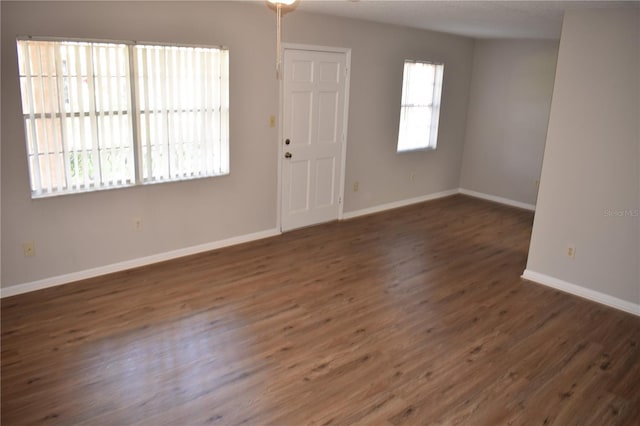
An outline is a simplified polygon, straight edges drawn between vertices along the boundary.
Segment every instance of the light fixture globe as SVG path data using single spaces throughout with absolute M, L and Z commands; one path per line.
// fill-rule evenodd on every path
M 288 6 L 296 2 L 296 0 L 267 0 L 268 2 L 273 4 L 276 5 L 284 5 Z

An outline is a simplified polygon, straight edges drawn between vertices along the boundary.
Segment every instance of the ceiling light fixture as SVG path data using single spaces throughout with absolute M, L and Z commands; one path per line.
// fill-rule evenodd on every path
M 280 79 L 281 71 L 281 27 L 282 7 L 292 5 L 297 0 L 268 0 L 269 3 L 275 5 L 276 11 L 276 75 L 277 79 Z

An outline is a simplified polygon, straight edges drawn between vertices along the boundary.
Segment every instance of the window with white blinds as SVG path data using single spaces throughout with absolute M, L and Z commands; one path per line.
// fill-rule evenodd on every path
M 32 198 L 129 186 L 137 184 L 180 180 L 220 175 L 229 173 L 228 100 L 228 53 L 226 49 L 200 47 L 137 45 L 133 43 L 18 39 L 17 43 L 21 93 Z
M 437 140 L 444 65 L 442 64 L 411 61 L 407 60 L 404 64 L 403 83 L 397 152 L 430 149 L 435 149 L 437 145 Z
M 228 149 L 228 67 L 227 51 L 218 49 L 148 45 L 135 45 L 135 68 L 137 72 L 136 96 L 139 113 L 139 137 L 142 161 L 142 178 L 144 182 L 152 182 L 187 179 L 225 174 L 229 172 Z

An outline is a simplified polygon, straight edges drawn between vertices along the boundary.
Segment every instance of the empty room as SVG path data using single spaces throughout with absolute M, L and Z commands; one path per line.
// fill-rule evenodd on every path
M 1 39 L 1 307 L 1 425 L 530 425 L 639 425 L 640 416 L 640 2 L 287 0 L 231 1 L 1 1 Z

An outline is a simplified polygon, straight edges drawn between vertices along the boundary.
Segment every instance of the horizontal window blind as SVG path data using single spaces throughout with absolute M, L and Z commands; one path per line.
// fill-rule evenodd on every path
M 227 49 L 107 42 L 40 40 L 17 40 L 20 82 L 32 198 L 120 187 L 138 184 L 191 179 L 229 173 L 229 96 L 228 53 Z

